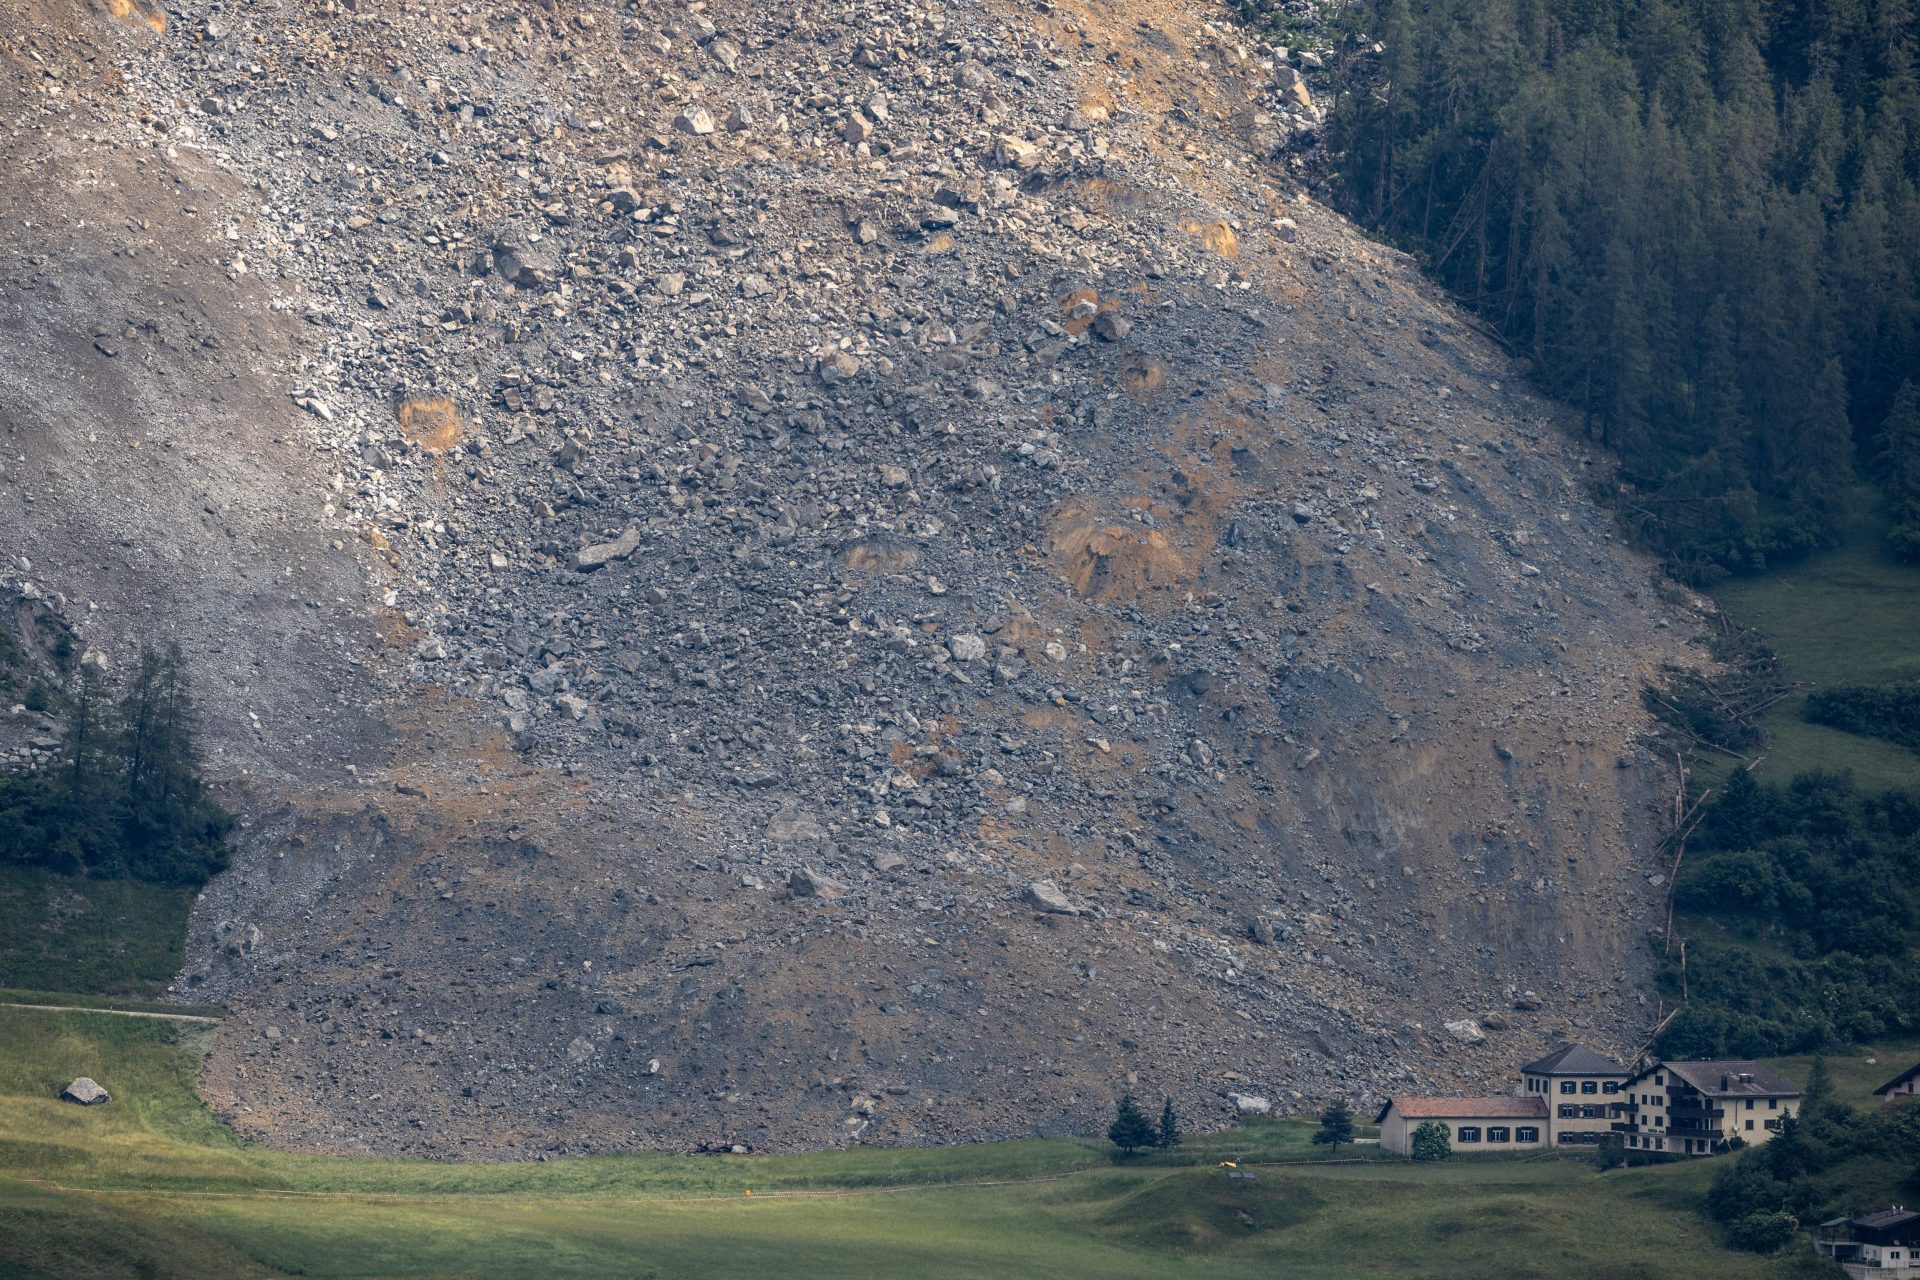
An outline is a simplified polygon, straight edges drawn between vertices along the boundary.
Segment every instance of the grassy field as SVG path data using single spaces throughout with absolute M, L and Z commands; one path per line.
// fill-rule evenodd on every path
M 1885 552 L 1883 525 L 1864 510 L 1844 546 L 1753 578 L 1735 580 L 1715 590 L 1716 598 L 1734 620 L 1763 634 L 1782 661 L 1790 677 L 1814 687 L 1920 681 L 1920 565 L 1900 565 Z M 1760 773 L 1775 782 L 1812 769 L 1849 769 L 1868 787 L 1920 787 L 1920 755 L 1889 743 L 1804 721 L 1804 691 L 1771 709 L 1761 720 L 1775 740 Z
M 95 880 L 52 875 L 42 871 L 0 866 L 0 987 L 89 992 L 125 996 L 160 996 L 184 964 L 184 942 L 195 889 L 129 880 Z
M 1713 1168 L 1699 1165 L 1595 1173 L 1586 1163 L 1551 1156 L 1415 1166 L 1375 1155 L 1352 1163 L 1316 1162 L 1306 1123 L 1279 1120 L 1193 1140 L 1176 1156 L 1115 1165 L 1100 1142 L 1043 1140 L 932 1150 L 861 1149 L 796 1157 L 726 1158 L 653 1154 L 506 1165 L 339 1159 L 274 1152 L 239 1141 L 208 1113 L 191 1090 L 207 1028 L 108 1015 L 0 1008 L 0 1276 L 218 1278 L 289 1274 L 336 1277 L 1083 1277 L 1283 1276 L 1701 1278 L 1756 1280 L 1805 1274 L 1803 1259 L 1762 1260 L 1723 1251 L 1692 1208 Z M 103 1081 L 116 1099 L 86 1110 L 54 1102 L 55 1090 L 82 1072 Z M 1213 1162 L 1231 1155 L 1259 1168 L 1256 1182 L 1229 1181 Z

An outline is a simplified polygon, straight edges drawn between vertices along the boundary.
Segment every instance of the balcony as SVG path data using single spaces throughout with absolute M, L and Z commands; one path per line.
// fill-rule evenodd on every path
M 1726 1114 L 1724 1108 L 1696 1102 L 1676 1102 L 1669 1105 L 1668 1112 L 1671 1124 L 1694 1123 L 1718 1123 L 1724 1120 Z
M 1664 1132 L 1671 1137 L 1681 1139 L 1706 1139 L 1718 1142 L 1725 1139 L 1725 1134 L 1718 1126 L 1706 1124 L 1677 1124 L 1670 1124 Z

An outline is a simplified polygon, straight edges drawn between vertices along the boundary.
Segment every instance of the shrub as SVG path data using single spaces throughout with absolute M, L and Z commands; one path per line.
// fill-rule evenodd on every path
M 1412 1159 L 1426 1161 L 1442 1160 L 1449 1157 L 1452 1151 L 1449 1133 L 1445 1126 L 1435 1121 L 1425 1121 L 1415 1129 L 1412 1136 L 1411 1149 Z
M 1798 1221 L 1790 1214 L 1778 1211 L 1749 1213 L 1728 1226 L 1727 1239 L 1732 1247 L 1751 1252 L 1765 1254 L 1777 1253 L 1789 1243 L 1798 1229 Z

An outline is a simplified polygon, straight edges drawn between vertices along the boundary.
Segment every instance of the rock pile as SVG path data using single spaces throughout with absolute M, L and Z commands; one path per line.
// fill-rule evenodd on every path
M 203 157 L 232 178 L 195 208 L 236 281 L 297 330 L 284 381 L 285 432 L 309 452 L 283 518 L 360 555 L 372 652 L 334 646 L 391 681 L 390 739 L 317 786 L 254 784 L 243 850 L 197 920 L 191 981 L 233 1008 L 205 1077 L 208 1094 L 243 1131 L 307 1148 L 477 1155 L 743 1140 L 756 1149 L 1087 1129 L 1124 1087 L 1162 1088 L 1197 1118 L 1474 1081 L 1574 1023 L 1590 1041 L 1640 1030 L 1649 901 L 1636 836 L 1661 777 L 1635 746 L 1642 679 L 1674 651 L 1650 577 L 1585 498 L 1589 462 L 1412 267 L 1304 196 L 1293 160 L 1323 121 L 1297 55 L 1256 42 L 1187 0 L 1111 9 L 1086 3 L 537 4 L 470 13 L 426 3 L 178 4 L 164 33 L 121 29 L 113 158 Z M 1447 1028 L 1526 989 L 1539 1006 L 1471 1047 Z

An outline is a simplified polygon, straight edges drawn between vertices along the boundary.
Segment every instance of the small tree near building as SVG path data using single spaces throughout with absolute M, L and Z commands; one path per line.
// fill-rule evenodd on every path
M 1157 1145 L 1163 1149 L 1170 1149 L 1181 1144 L 1182 1138 L 1171 1097 L 1164 1099 L 1159 1127 Z
M 1311 1137 L 1312 1144 L 1329 1146 L 1336 1154 L 1338 1146 L 1352 1143 L 1354 1139 L 1352 1115 L 1345 1101 L 1336 1101 L 1322 1113 L 1320 1127 Z
M 1413 1131 L 1411 1146 L 1412 1159 L 1428 1161 L 1445 1159 L 1451 1155 L 1450 1137 L 1446 1126 L 1434 1121 L 1425 1121 Z
M 1124 1156 L 1130 1157 L 1136 1149 L 1155 1145 L 1158 1135 L 1154 1124 L 1139 1108 L 1130 1093 L 1122 1096 L 1117 1105 L 1116 1116 L 1108 1131 L 1109 1140 L 1120 1148 Z

